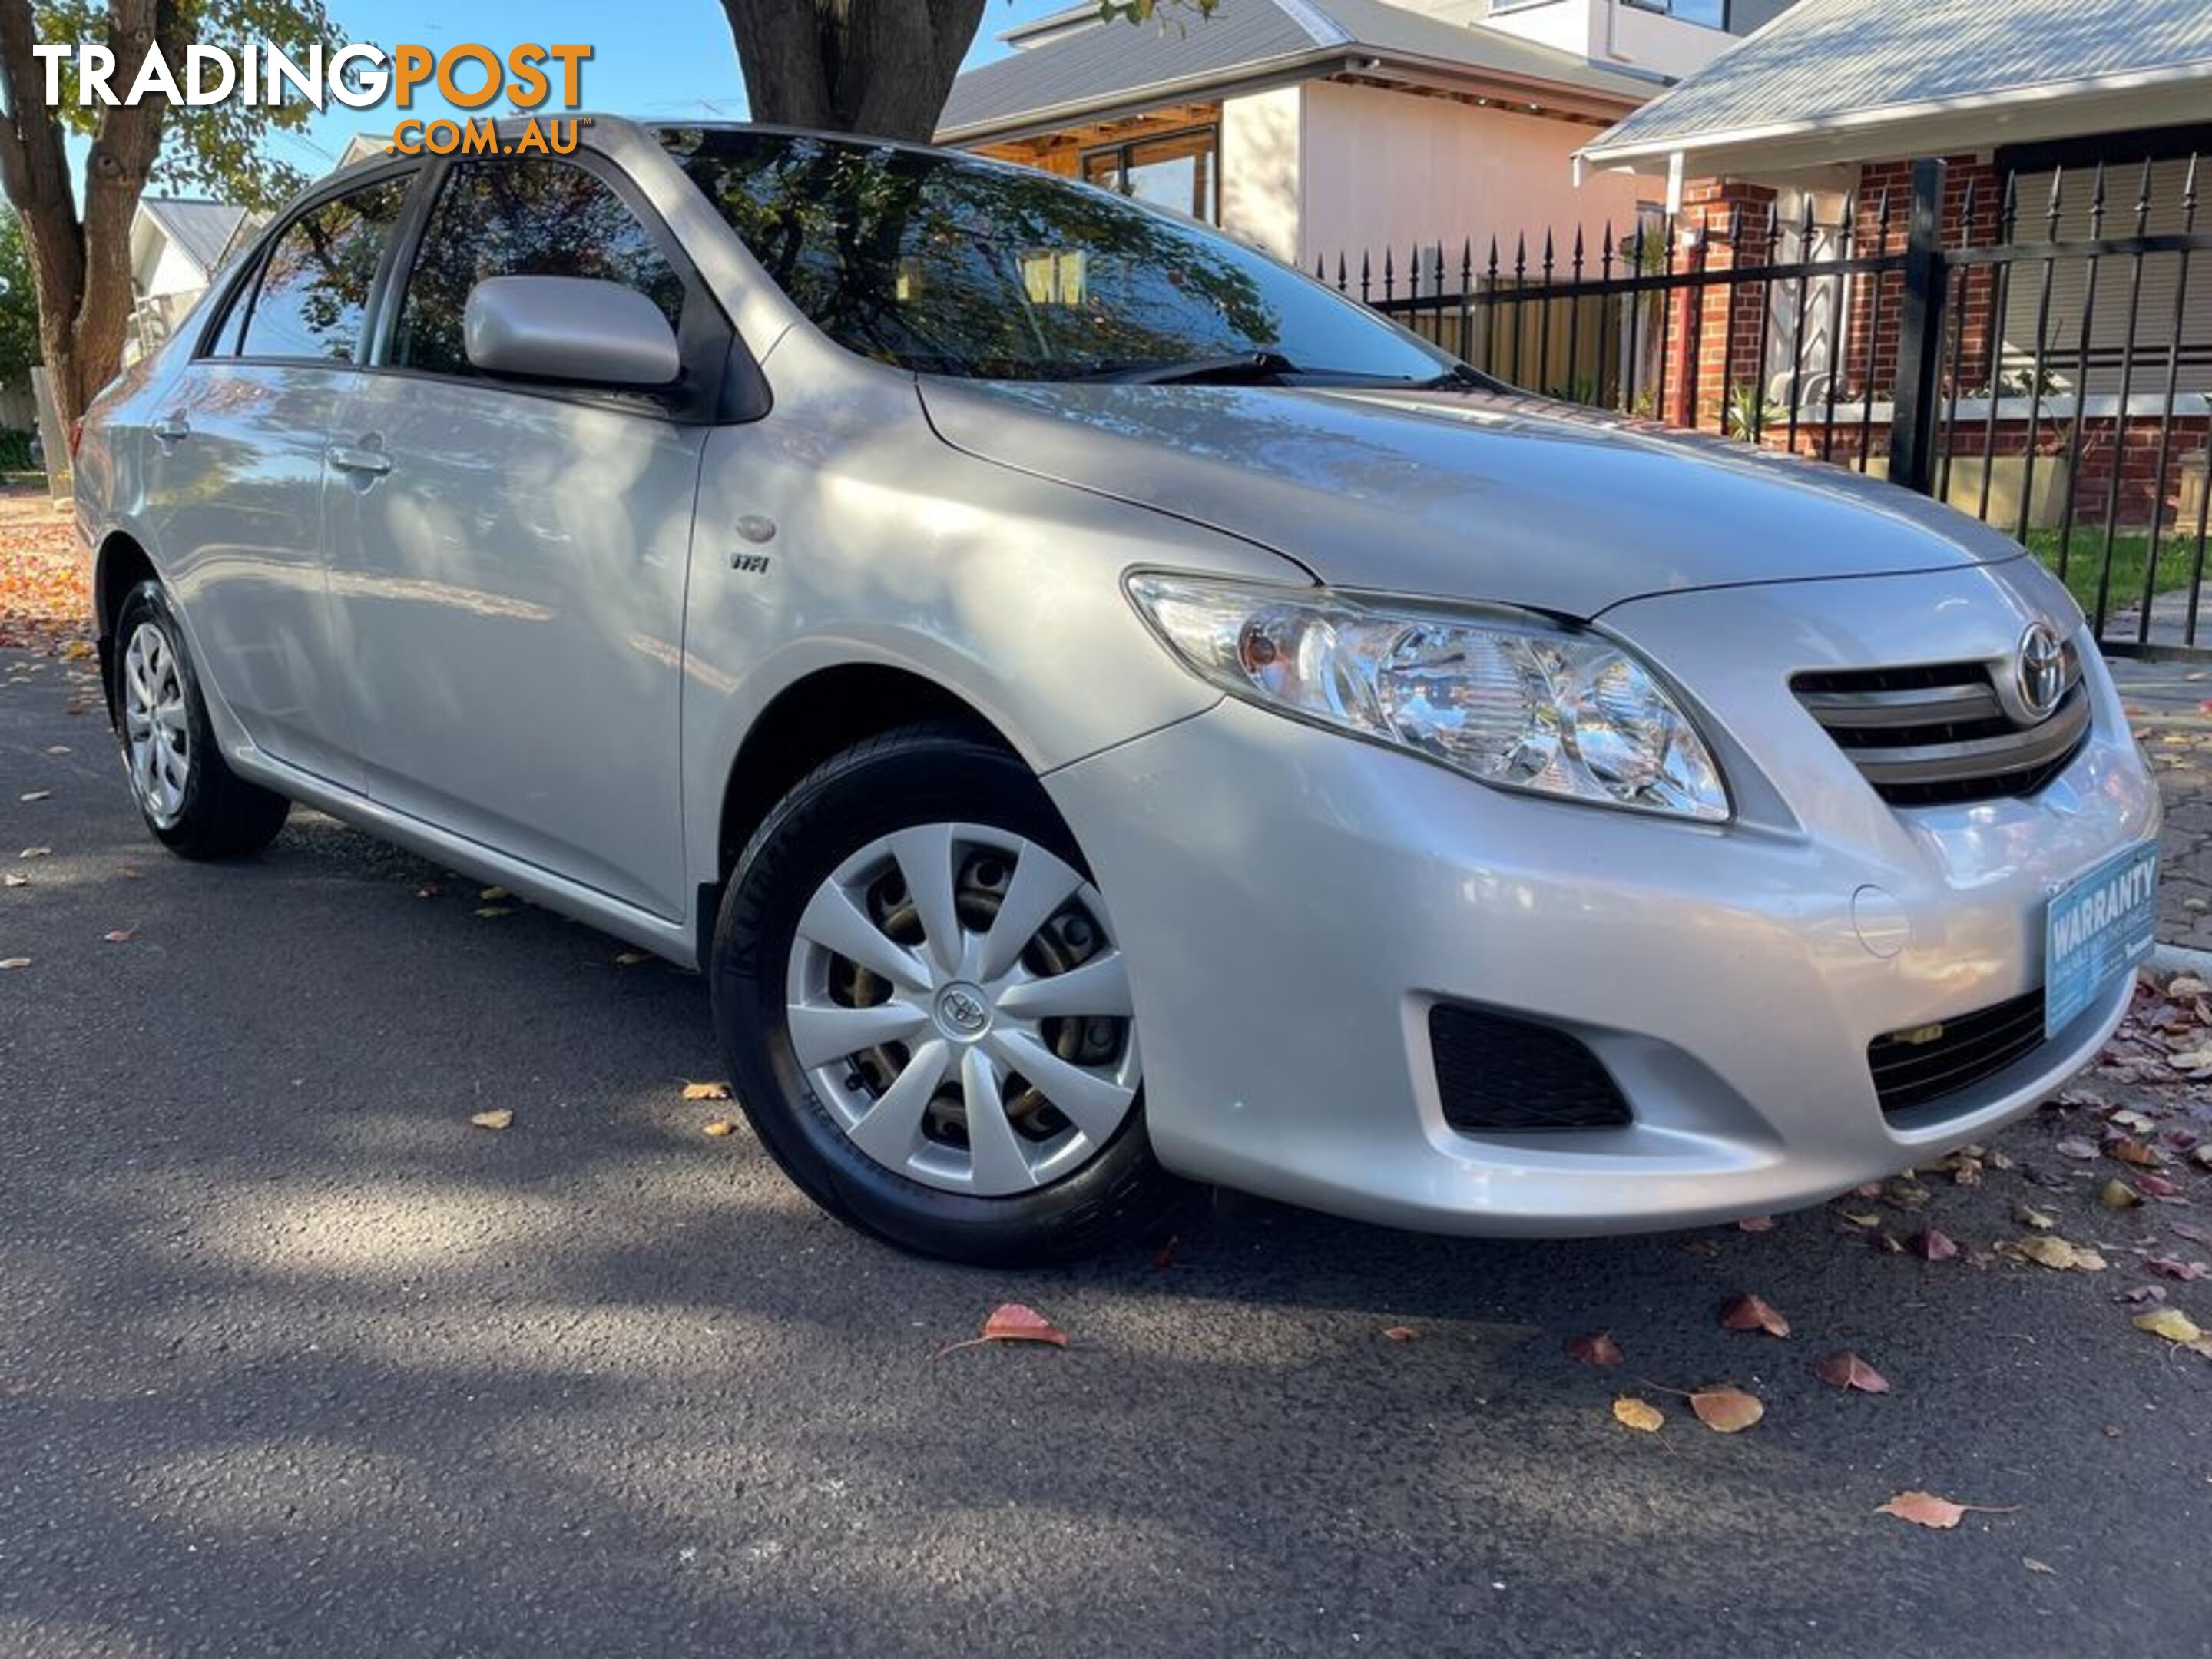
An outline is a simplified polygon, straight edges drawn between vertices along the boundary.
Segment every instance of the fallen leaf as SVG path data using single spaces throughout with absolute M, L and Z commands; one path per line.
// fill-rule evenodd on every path
M 2212 1275 L 2212 1267 L 2201 1261 L 2185 1261 L 2172 1257 L 2154 1257 L 2145 1260 L 2142 1265 L 2146 1271 L 2181 1282 L 2194 1282 Z
M 1607 1367 L 1622 1363 L 1623 1354 L 1608 1331 L 1571 1338 L 1565 1345 L 1566 1353 L 1577 1362 L 1600 1367 Z
M 32 964 L 33 959 L 27 957 L 13 957 L 0 959 L 0 970 L 11 970 L 27 968 Z
M 434 899 L 442 896 L 443 889 L 435 884 L 426 884 L 417 887 L 415 890 L 415 896 L 419 899 Z
M 67 756 L 73 752 L 70 745 L 61 744 L 54 744 L 47 747 L 44 752 L 50 756 Z M 2170 991 L 2169 994 L 2181 994 Z
M 469 1121 L 473 1127 L 489 1130 L 503 1130 L 512 1126 L 515 1115 L 512 1109 L 501 1108 L 488 1110 L 473 1115 Z
M 1817 1364 L 1814 1370 L 1821 1381 L 1838 1389 L 1883 1395 L 1891 1391 L 1889 1382 L 1855 1352 L 1843 1351 L 1827 1356 Z
M 2032 1573 L 2056 1576 L 2056 1569 L 2038 1559 L 2023 1555 L 2021 1559 L 2023 1567 Z
M 2135 1316 L 2132 1322 L 2136 1328 L 2178 1345 L 2193 1345 L 2204 1340 L 2205 1334 L 2185 1313 L 2171 1307 L 2161 1307 L 2154 1311 Z
M 483 919 L 497 919 L 510 916 L 515 914 L 515 910 L 511 907 L 498 905 L 488 905 L 477 909 L 474 914 L 477 917 Z
M 1867 1212 L 1838 1212 L 1840 1218 L 1853 1226 L 1862 1229 L 1871 1229 L 1880 1225 L 1881 1218 L 1877 1213 Z
M 1877 1509 L 1877 1513 L 1888 1514 L 1917 1525 L 1935 1529 L 1949 1529 L 1957 1527 L 1964 1515 L 1970 1512 L 2013 1513 L 2018 1506 L 1997 1506 L 1958 1503 L 1924 1492 L 1914 1491 L 1899 1493 Z
M 2140 1133 L 2154 1132 L 2156 1126 L 2155 1120 L 2133 1109 L 2121 1109 L 2115 1110 L 2109 1115 L 2107 1121 L 2119 1127 Z
M 1413 1328 L 1403 1326 L 1393 1326 L 1383 1329 L 1381 1334 L 1386 1340 L 1401 1344 L 1411 1342 L 1417 1339 L 1418 1332 Z
M 1980 1184 L 1983 1178 L 1984 1166 L 1980 1159 L 1960 1156 L 1951 1160 L 1949 1167 L 1954 1184 L 1960 1186 L 1975 1186 Z
M 1863 1200 L 1876 1200 L 1883 1196 L 1884 1188 L 1882 1182 L 1878 1181 L 1863 1183 L 1853 1189 L 1853 1195 Z
M 1930 1228 L 1913 1234 L 1908 1243 L 1911 1252 L 1923 1260 L 1933 1262 L 1952 1259 L 1959 1254 L 1956 1243 L 1939 1230 Z
M 111 931 L 102 935 L 104 942 L 114 945 L 127 944 L 135 939 L 138 928 L 135 926 Z
M 1152 1264 L 1155 1270 L 1164 1272 L 1173 1267 L 1179 1255 L 1180 1243 L 1179 1236 L 1171 1236 L 1153 1253 Z
M 1895 1235 L 1885 1230 L 1873 1235 L 1869 1241 L 1870 1248 L 1877 1254 L 1902 1254 L 1905 1250 L 1905 1245 Z
M 2145 1197 L 2164 1200 L 2182 1200 L 2182 1188 L 2178 1183 L 2157 1174 L 2146 1172 L 2136 1176 L 2133 1184 L 2136 1191 Z
M 495 903 L 508 899 L 512 895 L 504 887 L 495 885 L 482 888 L 477 894 L 479 901 L 487 903 Z
M 2212 1067 L 2212 1046 L 2186 1052 L 2172 1054 L 2168 1058 L 2167 1064 L 2178 1070 L 2190 1072 Z
M 734 1124 L 729 1120 L 723 1117 L 710 1121 L 702 1126 L 702 1133 L 708 1137 L 717 1139 L 727 1137 L 734 1132 Z
M 1747 1233 L 1762 1233 L 1772 1231 L 1777 1224 L 1771 1217 L 1761 1215 L 1741 1218 L 1735 1224 L 1740 1231 Z
M 2112 1159 L 2139 1167 L 2154 1167 L 2164 1162 L 2163 1155 L 2154 1147 L 2125 1135 L 2117 1135 L 2107 1139 L 2103 1146 L 2104 1154 Z
M 2056 1217 L 2025 1204 L 2015 1206 L 2014 1218 L 2022 1224 L 2039 1231 L 2048 1231 L 2056 1227 Z
M 2153 1305 L 2164 1303 L 2167 1293 L 2163 1286 L 2137 1286 L 2117 1295 L 2112 1298 L 2116 1303 L 2133 1306 Z
M 682 1091 L 682 1098 L 688 1102 L 726 1100 L 732 1097 L 730 1085 L 725 1082 L 685 1082 Z
M 1988 1153 L 1985 1161 L 1989 1168 L 2000 1171 L 2008 1171 L 2014 1167 L 2015 1159 L 2000 1149 L 1992 1148 Z
M 2142 1196 L 2121 1178 L 2112 1177 L 2105 1183 L 2100 1193 L 2100 1202 L 2106 1209 L 2117 1211 L 2138 1206 L 2143 1202 Z
M 47 857 L 52 855 L 52 848 L 42 845 L 23 848 L 17 855 L 19 860 L 25 860 Z
M 1778 1338 L 1788 1338 L 1790 1329 L 1787 1319 L 1760 1297 L 1752 1293 L 1742 1293 L 1727 1303 L 1720 1311 L 1720 1322 L 1724 1328 L 1741 1331 L 1760 1330 Z
M 1764 1415 L 1764 1406 L 1755 1396 L 1732 1385 L 1710 1385 L 1689 1395 L 1691 1407 L 1702 1423 L 1717 1432 L 1738 1433 L 1758 1423 Z
M 1663 1425 L 1664 1416 L 1656 1407 L 1639 1398 L 1624 1395 L 1616 1399 L 1612 1408 L 1613 1418 L 1624 1426 L 1640 1432 L 1656 1432 Z
M 1005 1303 L 988 1315 L 978 1337 L 951 1344 L 939 1350 L 932 1358 L 941 1358 L 957 1350 L 995 1342 L 1025 1342 L 1046 1344 L 1064 1348 L 1068 1346 L 1068 1338 L 1043 1316 L 1022 1304 Z
M 2094 1143 L 2081 1138 L 2070 1137 L 2056 1141 L 2053 1148 L 2059 1155 L 2078 1161 L 2093 1160 L 2100 1155 Z
M 2010 1250 L 2052 1270 L 2100 1271 L 2106 1263 L 2095 1251 L 2075 1245 L 2054 1233 L 2029 1237 L 2013 1243 Z
M 39 789 L 23 793 L 18 796 L 19 801 L 27 804 L 34 803 L 51 799 L 52 792 L 47 789 Z
M 627 951 L 618 953 L 614 958 L 615 964 L 623 967 L 629 967 L 641 964 L 651 960 L 650 953 L 641 951 Z
M 2193 1223 L 2176 1220 L 2167 1223 L 2169 1231 L 2178 1237 L 2193 1243 L 2212 1246 L 2212 1230 Z
M 2169 999 L 2176 1000 L 2212 994 L 2212 985 L 2192 975 L 2179 975 L 2168 983 L 2166 994 Z
M 14 872 L 8 872 L 0 880 L 6 887 L 14 888 L 27 886 L 30 884 L 30 878 L 27 876 Z

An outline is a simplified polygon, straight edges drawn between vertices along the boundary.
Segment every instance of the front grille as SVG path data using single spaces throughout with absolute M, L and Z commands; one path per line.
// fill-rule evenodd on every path
M 1882 1112 L 1887 1116 L 1933 1103 L 1979 1083 L 2033 1053 L 2045 1040 L 2045 992 L 2039 990 L 1966 1015 L 1877 1037 L 1869 1046 L 1869 1063 Z
M 1597 1057 L 1577 1037 L 1550 1027 L 1464 1007 L 1438 1005 L 1429 1010 L 1429 1036 L 1444 1119 L 1450 1127 L 1468 1133 L 1616 1127 L 1631 1122 L 1629 1109 L 1617 1085 Z
M 1790 683 L 1801 702 L 1849 757 L 1885 801 L 1898 806 L 1928 806 L 2034 794 L 2074 758 L 2090 728 L 2089 702 L 2076 654 L 2069 644 L 2065 652 L 2066 689 L 2056 710 L 2042 720 L 2024 724 L 2014 719 L 1998 694 L 1988 664 L 1972 662 L 1800 673 Z

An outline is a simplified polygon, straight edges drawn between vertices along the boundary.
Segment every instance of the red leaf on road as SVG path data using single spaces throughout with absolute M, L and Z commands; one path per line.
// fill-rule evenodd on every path
M 1760 1297 L 1752 1293 L 1742 1293 L 1726 1304 L 1721 1310 L 1720 1322 L 1726 1328 L 1742 1331 L 1759 1330 L 1778 1338 L 1788 1338 L 1791 1331 L 1787 1319 Z
M 2200 1261 L 2185 1261 L 2171 1257 L 2158 1257 L 2147 1260 L 2142 1264 L 2146 1271 L 2166 1278 L 2183 1282 L 2191 1282 L 2212 1276 L 2212 1267 Z
M 1567 1354 L 1578 1362 L 1599 1367 L 1607 1367 L 1620 1364 L 1624 1356 L 1608 1331 L 1571 1338 L 1564 1345 Z
M 1912 1235 L 1908 1243 L 1911 1253 L 1929 1262 L 1954 1259 L 1959 1253 L 1956 1243 L 1939 1230 L 1929 1228 Z
M 1914 1491 L 1899 1493 L 1877 1509 L 1877 1513 L 1887 1514 L 1917 1525 L 1935 1529 L 1949 1529 L 1957 1527 L 1964 1515 L 1970 1512 L 2008 1513 L 2017 1510 L 2018 1505 L 1997 1506 L 1958 1503 L 1925 1492 Z
M 1047 1344 L 1065 1348 L 1069 1339 L 1046 1317 L 1024 1304 L 1010 1303 L 1000 1305 L 986 1318 L 980 1336 L 949 1345 L 932 1357 L 939 1358 L 958 1349 L 996 1342 L 1026 1342 Z
M 1777 1224 L 1771 1216 L 1759 1215 L 1741 1218 L 1735 1224 L 1740 1231 L 1747 1233 L 1762 1233 L 1772 1231 Z
M 1842 1390 L 1880 1394 L 1890 1392 L 1890 1385 L 1883 1376 L 1853 1352 L 1845 1351 L 1828 1355 L 1815 1366 L 1816 1373 L 1824 1382 Z
M 1736 1433 L 1753 1426 L 1764 1416 L 1764 1406 L 1754 1395 L 1731 1385 L 1709 1385 L 1689 1395 L 1691 1407 L 1702 1423 L 1717 1432 Z

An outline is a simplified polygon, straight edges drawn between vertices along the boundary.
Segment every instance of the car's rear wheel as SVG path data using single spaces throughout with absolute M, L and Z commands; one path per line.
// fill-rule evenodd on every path
M 149 580 L 131 589 L 117 615 L 112 689 L 118 738 L 138 807 L 149 830 L 164 845 L 185 858 L 209 860 L 245 854 L 265 847 L 283 828 L 290 808 L 289 799 L 240 779 L 228 768 L 216 744 L 182 629 L 161 585 Z
M 1143 1126 L 1140 1053 L 1124 955 L 1104 900 L 1044 790 L 1015 756 L 953 728 L 925 726 L 874 738 L 831 760 L 795 787 L 750 841 L 724 895 L 713 962 L 716 1016 L 739 1098 L 763 1144 L 805 1191 L 832 1212 L 909 1249 L 975 1262 L 1041 1262 L 1091 1254 L 1152 1230 L 1191 1189 L 1157 1164 Z

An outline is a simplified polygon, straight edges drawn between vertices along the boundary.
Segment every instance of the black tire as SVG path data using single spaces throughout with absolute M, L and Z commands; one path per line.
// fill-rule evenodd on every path
M 283 828 L 291 805 L 288 799 L 238 777 L 228 765 L 216 742 L 183 629 L 162 585 L 149 579 L 130 591 L 118 613 L 112 665 L 112 705 L 127 773 L 132 763 L 126 712 L 130 701 L 127 660 L 131 641 L 141 626 L 158 626 L 172 654 L 184 706 L 189 764 L 179 804 L 173 817 L 158 814 L 133 781 L 133 797 L 151 834 L 173 852 L 188 860 L 210 860 L 248 855 L 266 847 Z
M 867 1233 L 916 1253 L 977 1265 L 1037 1267 L 1157 1239 L 1172 1216 L 1200 1191 L 1159 1166 L 1145 1129 L 1142 1091 L 1115 1135 L 1087 1163 L 1052 1183 L 1012 1197 L 981 1197 L 927 1185 L 873 1160 L 858 1148 L 814 1090 L 792 1049 L 787 1021 L 787 972 L 800 915 L 820 884 L 855 852 L 896 830 L 941 822 L 969 822 L 1013 833 L 1048 849 L 1088 876 L 1079 847 L 1040 784 L 1016 756 L 957 726 L 935 724 L 904 727 L 863 742 L 821 765 L 791 790 L 744 848 L 720 906 L 710 973 L 715 1021 L 739 1101 L 763 1146 L 796 1183 L 823 1208 Z

